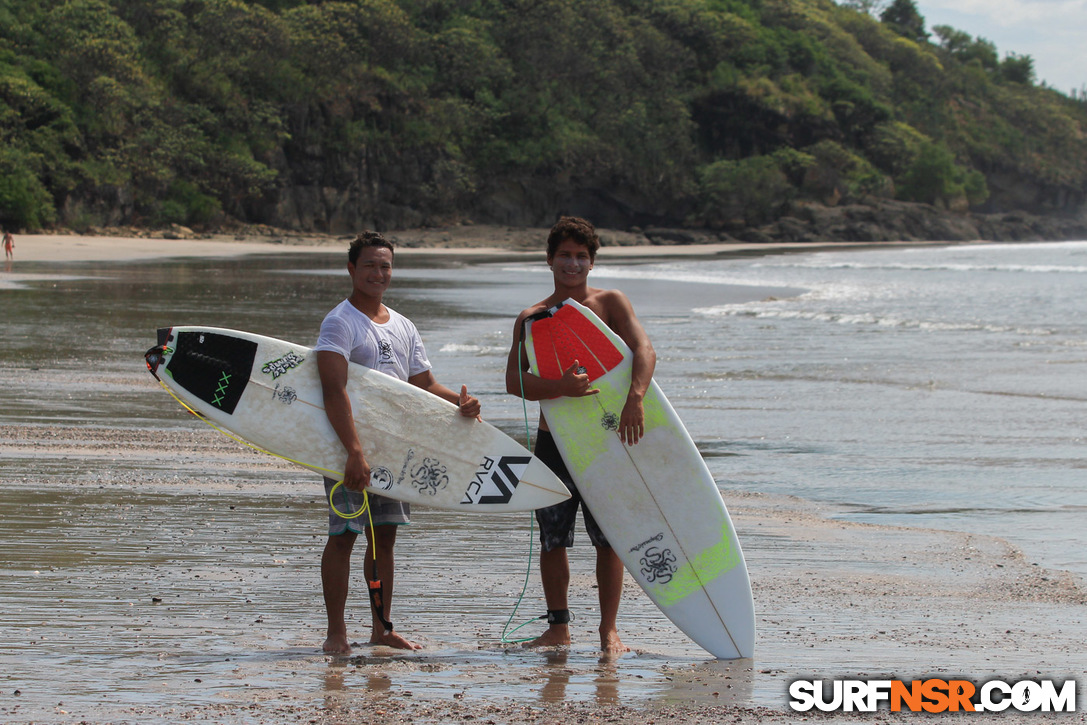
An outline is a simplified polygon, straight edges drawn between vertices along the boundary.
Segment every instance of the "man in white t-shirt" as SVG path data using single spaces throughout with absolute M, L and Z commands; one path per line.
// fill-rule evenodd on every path
M 370 484 L 370 470 L 353 419 L 351 401 L 347 393 L 348 361 L 358 363 L 408 382 L 457 405 L 462 416 L 479 417 L 481 404 L 463 385 L 459 395 L 436 381 L 417 329 L 411 321 L 383 304 L 383 296 L 391 281 L 394 254 L 393 245 L 377 232 L 360 233 L 350 246 L 347 265 L 353 284 L 351 295 L 325 317 L 315 349 L 327 416 L 348 453 L 344 474 L 344 487 L 357 491 Z M 370 643 L 406 649 L 421 648 L 392 629 L 390 622 L 394 564 L 393 550 L 398 525 L 409 523 L 409 504 L 370 494 L 375 543 L 366 522 L 341 518 L 329 508 L 329 536 L 322 559 L 322 583 L 328 623 L 324 652 L 346 654 L 351 651 L 346 629 L 345 611 L 350 575 L 350 558 L 357 535 L 365 530 L 367 545 L 365 562 L 372 562 L 376 543 L 378 577 L 383 585 L 382 612 L 374 611 Z M 326 478 L 326 494 L 336 482 Z

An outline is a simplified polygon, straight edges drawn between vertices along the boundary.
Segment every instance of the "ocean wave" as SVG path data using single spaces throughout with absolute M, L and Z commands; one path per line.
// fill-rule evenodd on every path
M 990 272 L 1045 274 L 1087 274 L 1087 265 L 1040 265 L 1018 264 L 965 264 L 943 263 L 867 263 L 846 261 L 836 262 L 820 262 L 816 259 L 785 265 L 774 265 L 775 269 L 787 268 L 809 270 L 903 271 L 936 272 L 941 271 L 963 273 Z M 752 265 L 756 268 L 767 268 L 760 265 Z
M 505 355 L 507 351 L 506 347 L 488 345 L 455 343 L 446 343 L 439 348 L 439 352 L 445 354 L 469 354 L 479 356 L 484 356 Z
M 1047 328 L 1000 325 L 975 322 L 955 322 L 905 318 L 869 312 L 849 313 L 827 310 L 798 309 L 757 304 L 729 305 L 695 309 L 692 313 L 705 317 L 743 317 L 760 319 L 813 321 L 835 324 L 918 330 L 928 332 L 947 332 L 970 331 L 1028 336 L 1053 336 L 1055 331 Z
M 671 266 L 652 265 L 643 267 L 594 267 L 592 274 L 594 278 L 645 280 L 722 285 L 747 286 L 759 287 L 768 285 L 779 286 L 791 286 L 785 283 L 769 282 L 765 280 L 752 280 L 750 276 L 741 276 L 734 270 L 712 270 L 698 269 L 691 266 Z

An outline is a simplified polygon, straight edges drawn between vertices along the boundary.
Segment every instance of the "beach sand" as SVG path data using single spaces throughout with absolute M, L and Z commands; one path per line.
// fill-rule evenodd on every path
M 596 652 L 591 553 L 585 544 L 572 550 L 575 645 L 568 651 L 535 652 L 499 642 L 525 563 L 522 520 L 480 517 L 479 529 L 456 531 L 450 513 L 418 512 L 401 545 L 399 628 L 426 646 L 416 654 L 358 645 L 351 657 L 325 657 L 316 567 L 321 546 L 319 485 L 289 465 L 251 451 L 208 429 L 117 429 L 32 425 L 0 426 L 3 452 L 24 473 L 4 483 L 0 561 L 19 561 L 17 550 L 34 551 L 34 572 L 16 571 L 0 600 L 8 626 L 22 641 L 17 655 L 0 656 L 0 719 L 5 722 L 444 723 L 678 723 L 907 722 L 912 716 L 898 713 L 800 714 L 787 710 L 787 686 L 797 678 L 1018 680 L 1082 675 L 1085 595 L 1079 579 L 1035 566 L 1000 538 L 833 521 L 808 501 L 726 492 L 751 571 L 757 614 L 756 659 L 721 663 L 708 658 L 658 615 L 628 578 L 620 625 L 633 653 L 607 661 Z M 480 547 L 487 563 L 424 553 L 443 545 L 452 534 L 461 548 Z M 50 525 L 63 516 L 94 519 L 73 542 Z M 1004 713 L 1001 723 L 1039 722 L 1039 715 Z M 926 715 L 926 721 L 949 722 L 967 715 Z M 1083 713 L 1056 716 L 1056 722 L 1084 722 Z M 538 603 L 538 578 L 533 576 L 528 597 Z M 92 480 L 62 474 L 96 469 Z M 361 605 L 351 626 L 361 635 Z
M 0 558 L 8 581 L 0 595 L 0 625 L 13 641 L 0 647 L 0 718 L 3 722 L 444 723 L 674 723 L 913 722 L 910 713 L 794 713 L 788 709 L 787 687 L 795 679 L 1081 679 L 1078 696 L 1082 701 L 1087 594 L 1081 578 L 1037 566 L 999 537 L 849 523 L 804 500 L 731 492 L 725 498 L 744 546 L 756 601 L 758 636 L 755 659 L 717 663 L 686 641 L 629 582 L 619 621 L 632 654 L 605 661 L 596 653 L 591 552 L 585 544 L 571 552 L 574 573 L 571 598 L 580 604 L 569 651 L 533 652 L 499 642 L 509 608 L 520 590 L 526 551 L 505 519 L 454 532 L 448 514 L 423 511 L 405 537 L 403 556 L 415 563 L 398 578 L 403 631 L 427 646 L 413 655 L 359 645 L 352 657 L 330 658 L 318 652 L 323 635 L 316 565 L 322 543 L 320 487 L 293 468 L 187 421 L 165 429 L 134 421 L 129 428 L 59 425 L 53 420 L 0 425 L 4 477 L 0 499 Z M 18 236 L 13 276 L 23 262 L 36 264 L 26 275 L 41 277 L 42 263 L 278 253 L 326 248 L 340 254 L 348 240 L 170 240 Z M 456 558 L 423 556 L 454 533 L 488 565 L 460 567 Z M 989 714 L 1001 723 L 1087 722 L 1083 705 L 1076 714 Z M 24 369 L 5 383 L 30 390 L 49 384 L 56 371 Z M 616 247 L 601 254 L 676 253 L 679 248 Z M 101 381 L 117 389 L 137 387 L 146 380 L 136 374 Z M 681 248 L 704 254 L 749 252 L 733 245 Z M 924 715 L 926 722 L 969 721 L 971 714 Z M 533 575 L 526 598 L 539 603 L 538 575 Z M 494 245 L 458 248 L 492 253 L 518 244 Z M 92 525 L 57 527 L 65 519 L 87 519 Z M 406 250 L 433 250 L 435 241 L 425 239 Z M 33 551 L 33 570 L 11 564 L 25 561 Z
M 206 238 L 193 235 L 186 238 L 144 237 L 112 235 L 88 236 L 45 234 L 20 235 L 16 238 L 15 265 L 9 272 L 18 271 L 19 262 L 49 262 L 114 261 L 180 257 L 219 257 L 257 254 L 310 253 L 323 250 L 341 254 L 351 241 L 350 237 L 266 231 L 260 234 L 212 235 Z M 544 251 L 548 230 L 479 225 L 435 229 L 391 230 L 385 235 L 397 244 L 397 253 L 414 254 L 440 253 L 460 255 L 537 255 Z M 778 252 L 815 249 L 815 244 L 797 244 L 721 243 L 653 246 L 643 235 L 615 230 L 599 230 L 602 242 L 601 257 L 690 256 Z M 838 242 L 821 244 L 817 248 L 841 248 L 873 246 L 869 243 Z

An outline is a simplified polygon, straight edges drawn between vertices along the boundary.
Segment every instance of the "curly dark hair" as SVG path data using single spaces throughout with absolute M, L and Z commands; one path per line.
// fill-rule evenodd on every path
M 367 247 L 381 247 L 386 248 L 395 254 L 394 244 L 388 240 L 378 232 L 370 230 L 366 230 L 359 233 L 352 242 L 349 248 L 348 256 L 350 264 L 355 264 L 362 248 Z
M 588 248 L 591 261 L 595 261 L 595 256 L 600 246 L 599 238 L 593 225 L 583 218 L 565 216 L 560 218 L 550 231 L 547 241 L 547 255 L 549 259 L 553 257 L 558 247 L 564 240 L 569 239 Z

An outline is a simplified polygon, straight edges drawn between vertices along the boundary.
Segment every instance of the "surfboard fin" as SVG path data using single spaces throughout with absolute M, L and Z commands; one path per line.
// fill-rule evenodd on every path
M 157 331 L 157 344 L 149 349 L 145 354 L 145 361 L 149 370 L 156 380 L 161 381 L 157 373 L 158 368 L 163 364 L 163 355 L 166 353 L 168 345 L 173 338 L 172 331 L 173 328 L 159 328 Z
M 149 349 L 145 354 L 145 361 L 150 372 L 156 380 L 160 380 L 157 371 L 162 363 L 162 356 L 165 351 L 165 346 L 160 344 Z

